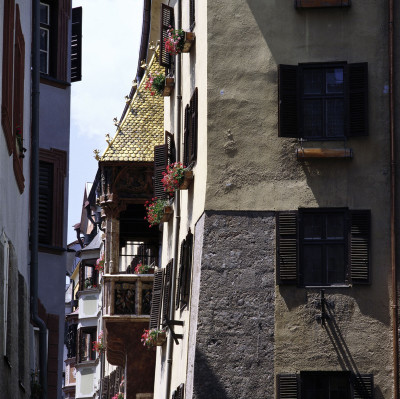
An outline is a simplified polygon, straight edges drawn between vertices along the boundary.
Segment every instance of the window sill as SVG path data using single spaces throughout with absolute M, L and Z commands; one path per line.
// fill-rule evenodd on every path
M 335 149 L 313 148 L 301 148 L 296 150 L 296 155 L 298 160 L 318 158 L 332 158 L 353 159 L 353 153 L 352 149 L 347 148 L 339 149 Z
M 99 362 L 99 357 L 98 357 L 94 360 L 83 361 L 75 364 L 75 368 L 85 367 L 92 366 L 97 366 L 97 365 Z
M 295 4 L 296 8 L 314 8 L 335 7 L 350 7 L 352 1 L 348 0 L 296 0 Z
M 55 87 L 65 89 L 70 86 L 71 86 L 71 83 L 54 78 L 47 75 L 41 74 L 40 77 L 40 83 L 49 85 Z
M 325 289 L 348 288 L 352 288 L 352 285 L 344 284 L 340 285 L 333 285 L 315 286 L 304 286 L 301 288 L 310 289 L 316 289 L 320 290 L 321 289 Z
M 68 250 L 64 249 L 66 248 L 50 245 L 44 244 L 40 244 L 39 242 L 39 246 L 38 248 L 39 252 L 43 252 L 60 255 Z

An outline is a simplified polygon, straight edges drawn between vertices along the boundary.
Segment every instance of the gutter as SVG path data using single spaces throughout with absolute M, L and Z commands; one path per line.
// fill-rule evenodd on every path
M 390 230 L 391 252 L 391 268 L 392 314 L 393 350 L 393 391 L 393 399 L 399 399 L 399 365 L 398 342 L 399 337 L 398 330 L 398 305 L 397 282 L 396 253 L 396 149 L 394 121 L 394 0 L 389 0 L 389 109 L 390 131 L 390 184 L 391 188 L 390 193 Z
M 175 197 L 174 211 L 175 215 L 173 244 L 174 256 L 172 272 L 172 295 L 169 313 L 169 319 L 174 321 L 176 289 L 176 278 L 178 265 L 180 222 L 181 213 L 180 204 L 180 189 Z M 181 161 L 181 137 L 182 105 L 182 54 L 178 54 L 176 57 L 177 69 L 176 68 L 177 82 L 176 86 L 177 94 L 177 107 L 176 114 L 177 126 L 176 149 L 176 160 L 177 162 Z M 166 394 L 165 399 L 169 399 L 171 390 L 171 378 L 174 342 L 171 332 L 168 336 L 166 375 Z M 178 6 L 177 29 L 182 29 L 182 0 L 177 1 Z
M 32 100 L 31 105 L 32 121 L 31 144 L 31 185 L 30 189 L 31 203 L 30 238 L 31 251 L 30 254 L 30 295 L 31 317 L 33 324 L 39 327 L 39 381 L 42 388 L 41 399 L 47 399 L 47 327 L 44 321 L 39 317 L 38 312 L 38 246 L 39 242 L 38 237 L 39 208 L 38 204 L 39 196 L 39 108 L 40 86 L 40 0 L 32 0 Z

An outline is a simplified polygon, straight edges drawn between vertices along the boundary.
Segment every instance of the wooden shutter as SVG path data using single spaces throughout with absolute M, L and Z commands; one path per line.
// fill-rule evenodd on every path
M 67 71 L 68 49 L 68 29 L 71 7 L 71 0 L 58 0 L 58 20 L 57 31 L 58 35 L 57 42 L 57 78 L 63 81 L 67 81 Z
M 180 248 L 179 266 L 178 285 L 176 295 L 176 309 L 178 309 L 180 305 L 182 286 L 182 280 L 184 273 L 184 256 L 186 244 L 186 240 L 182 240 Z
M 194 27 L 195 21 L 195 0 L 189 0 L 189 14 L 190 30 L 192 31 Z
M 196 161 L 197 157 L 197 150 L 198 128 L 198 90 L 196 87 L 190 102 L 190 113 L 191 125 L 190 130 L 191 138 L 190 143 L 191 141 L 190 152 L 190 163 Z
M 374 391 L 373 376 L 372 374 L 353 374 L 351 379 L 352 391 L 352 399 L 373 399 L 374 395 Z
M 162 299 L 163 289 L 163 285 L 164 269 L 157 269 L 155 272 L 153 286 L 152 294 L 151 309 L 150 318 L 149 329 L 158 328 L 160 319 Z
M 161 8 L 160 37 L 160 57 L 159 61 L 160 65 L 170 69 L 171 65 L 171 57 L 165 50 L 165 43 L 164 45 L 165 40 L 168 36 L 168 28 L 169 30 L 171 25 L 173 28 L 174 22 L 174 12 L 173 8 L 165 4 L 161 4 Z
M 82 361 L 82 355 L 83 351 L 82 350 L 83 338 L 82 329 L 79 329 L 77 335 L 77 349 L 76 354 L 77 352 L 77 357 L 76 362 L 79 363 Z
M 189 229 L 188 235 L 186 237 L 185 243 L 184 260 L 183 258 L 184 264 L 182 281 L 181 300 L 181 309 L 187 306 L 189 302 L 190 292 L 190 288 L 192 268 L 192 263 L 193 235 Z
M 114 396 L 115 394 L 115 370 L 111 372 L 110 375 L 109 391 L 110 397 L 111 395 Z
M 370 283 L 370 234 L 371 216 L 369 210 L 353 210 L 351 213 L 350 240 L 350 265 L 352 284 L 366 284 Z
M 279 113 L 278 120 L 279 118 L 279 137 L 291 137 L 295 138 L 299 137 L 298 121 L 299 117 L 298 102 L 298 67 L 289 65 L 279 65 L 278 70 L 278 101 L 279 105 L 278 109 Z
M 164 328 L 167 324 L 167 321 L 169 318 L 170 305 L 172 288 L 172 276 L 173 260 L 171 259 L 169 263 L 167 265 L 165 269 L 164 285 L 163 294 L 163 305 L 162 309 L 163 317 L 162 324 Z
M 299 390 L 298 375 L 294 374 L 281 374 L 277 376 L 277 383 L 278 399 L 298 399 L 300 396 Z
M 164 143 L 163 145 L 155 146 L 154 149 L 154 196 L 158 198 L 166 198 L 166 193 L 164 189 L 163 185 L 161 181 L 163 177 L 163 173 L 165 170 L 167 163 L 167 154 L 168 148 Z
M 1 115 L 1 122 L 5 136 L 9 155 L 11 155 L 13 148 L 12 108 L 13 72 L 13 52 L 14 30 L 14 22 L 15 0 L 4 0 L 4 7 L 3 32 L 3 48 L 2 71 L 2 92 Z
M 167 147 L 167 160 L 166 165 L 170 165 L 176 162 L 176 151 L 174 139 L 174 135 L 167 131 L 165 131 L 165 143 Z
M 279 212 L 277 216 L 277 284 L 296 284 L 297 282 L 298 248 L 297 212 Z
M 184 121 L 184 155 L 183 160 L 186 167 L 190 164 L 190 151 L 191 145 L 190 138 L 191 140 L 190 130 L 191 126 L 190 125 L 190 108 L 188 104 L 185 108 Z
M 81 69 L 82 59 L 82 7 L 72 8 L 72 25 L 71 48 L 71 82 L 81 81 L 82 77 Z
M 53 183 L 54 171 L 53 164 L 48 162 L 40 161 L 39 164 L 39 243 L 50 245 L 52 241 L 53 207 Z
M 109 399 L 109 376 L 105 376 L 102 380 L 102 388 L 101 390 L 102 394 L 101 398 L 104 399 Z
M 348 108 L 347 106 L 348 114 L 348 137 L 364 136 L 368 136 L 368 63 L 347 64 L 348 86 L 347 96 Z

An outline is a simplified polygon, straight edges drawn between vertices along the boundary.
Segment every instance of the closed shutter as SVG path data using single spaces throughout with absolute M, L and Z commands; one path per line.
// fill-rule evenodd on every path
M 85 275 L 84 270 L 85 272 L 85 266 L 83 262 L 82 261 L 79 265 L 79 291 L 83 291 L 85 287 L 84 286 Z
M 279 212 L 277 216 L 277 280 L 277 284 L 296 284 L 298 279 L 297 278 L 298 251 L 297 222 L 297 212 Z
M 167 147 L 164 143 L 163 145 L 155 146 L 154 149 L 154 196 L 160 199 L 165 198 L 167 196 L 162 183 L 163 173 L 165 170 L 167 163 Z
M 168 36 L 168 30 L 174 26 L 174 12 L 173 8 L 165 4 L 161 4 L 161 15 L 160 30 L 161 28 L 160 35 L 160 57 L 159 61 L 160 65 L 167 68 L 171 67 L 171 57 L 165 50 L 165 40 Z
M 364 136 L 368 136 L 368 63 L 347 64 L 348 84 L 348 137 Z
M 171 300 L 172 276 L 173 260 L 170 260 L 165 269 L 164 287 L 163 292 L 163 307 L 162 313 L 163 315 L 162 324 L 164 328 L 167 324 L 167 320 L 169 319 L 169 313 Z
M 195 0 L 189 0 L 189 12 L 190 30 L 192 31 L 194 27 L 195 21 Z
M 186 240 L 183 240 L 180 247 L 179 267 L 178 284 L 176 295 L 176 309 L 178 309 L 180 305 L 182 286 L 182 280 L 184 272 L 184 257 L 186 244 Z
M 279 65 L 278 72 L 278 95 L 279 109 L 278 107 L 279 115 L 279 137 L 291 137 L 296 138 L 300 136 L 298 127 L 299 125 L 298 121 L 299 117 L 298 112 L 298 67 L 289 65 Z
M 13 148 L 13 143 L 12 139 L 13 135 L 12 125 L 12 101 L 13 79 L 13 52 L 14 30 L 14 24 L 15 2 L 14 0 L 4 0 L 3 33 L 3 48 L 2 71 L 2 90 L 1 113 L 1 122 L 5 136 L 9 155 L 11 155 Z
M 186 237 L 185 253 L 184 262 L 184 269 L 183 267 L 184 274 L 182 280 L 181 303 L 181 309 L 187 306 L 189 302 L 190 292 L 190 288 L 192 269 L 192 263 L 193 235 L 190 231 Z
M 77 335 L 77 349 L 76 354 L 77 352 L 77 357 L 76 362 L 79 363 L 82 361 L 83 347 L 83 340 L 82 329 L 79 329 Z
M 277 376 L 278 380 L 277 387 L 278 395 L 278 399 L 296 399 L 300 398 L 300 392 L 298 380 L 298 375 L 294 374 L 281 374 Z
M 185 167 L 189 166 L 190 162 L 190 156 L 191 140 L 191 136 L 190 132 L 191 128 L 190 119 L 190 108 L 188 104 L 185 108 L 184 121 L 184 159 L 183 159 Z
M 178 388 L 177 389 L 177 399 L 184 399 L 184 384 L 180 384 Z
M 374 395 L 373 396 L 374 391 L 373 386 L 374 386 L 373 381 L 373 374 L 354 374 L 351 379 L 352 391 L 352 399 L 373 399 Z
M 176 151 L 174 139 L 174 135 L 167 131 L 165 131 L 165 143 L 167 147 L 167 165 L 170 165 L 176 162 Z
M 370 236 L 371 216 L 369 210 L 353 210 L 351 213 L 350 240 L 350 260 L 351 278 L 353 284 L 366 284 L 370 283 Z
M 115 370 L 110 373 L 110 378 L 109 391 L 110 395 L 114 396 L 115 394 Z
M 41 161 L 39 163 L 39 243 L 48 245 L 52 244 L 53 206 L 53 185 L 54 167 L 52 163 Z
M 101 398 L 104 399 L 109 399 L 109 376 L 107 376 L 102 379 L 102 394 Z
M 82 70 L 81 66 L 82 62 L 82 7 L 72 8 L 72 24 L 71 47 L 71 82 L 81 81 L 82 77 Z
M 150 318 L 149 329 L 158 328 L 160 319 L 162 299 L 163 289 L 163 285 L 164 269 L 157 269 L 155 272 L 152 295 L 151 308 Z
M 191 136 L 190 157 L 190 163 L 196 161 L 197 157 L 197 151 L 198 129 L 198 90 L 196 87 L 191 99 L 190 104 L 191 129 L 190 132 Z

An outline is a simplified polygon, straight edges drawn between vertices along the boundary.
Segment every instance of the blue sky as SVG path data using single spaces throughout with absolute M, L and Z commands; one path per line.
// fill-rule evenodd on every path
M 109 133 L 113 138 L 115 131 L 113 117 L 120 117 L 125 105 L 125 97 L 130 91 L 133 80 L 136 74 L 141 34 L 143 0 L 73 0 L 73 7 L 83 7 L 82 57 L 82 82 L 72 83 L 71 114 L 71 133 L 69 171 L 68 243 L 75 240 L 76 236 L 72 226 L 80 221 L 84 189 L 86 182 L 92 182 L 95 176 L 98 164 L 94 157 L 93 150 L 98 148 L 102 154 L 106 147 L 105 135 Z

